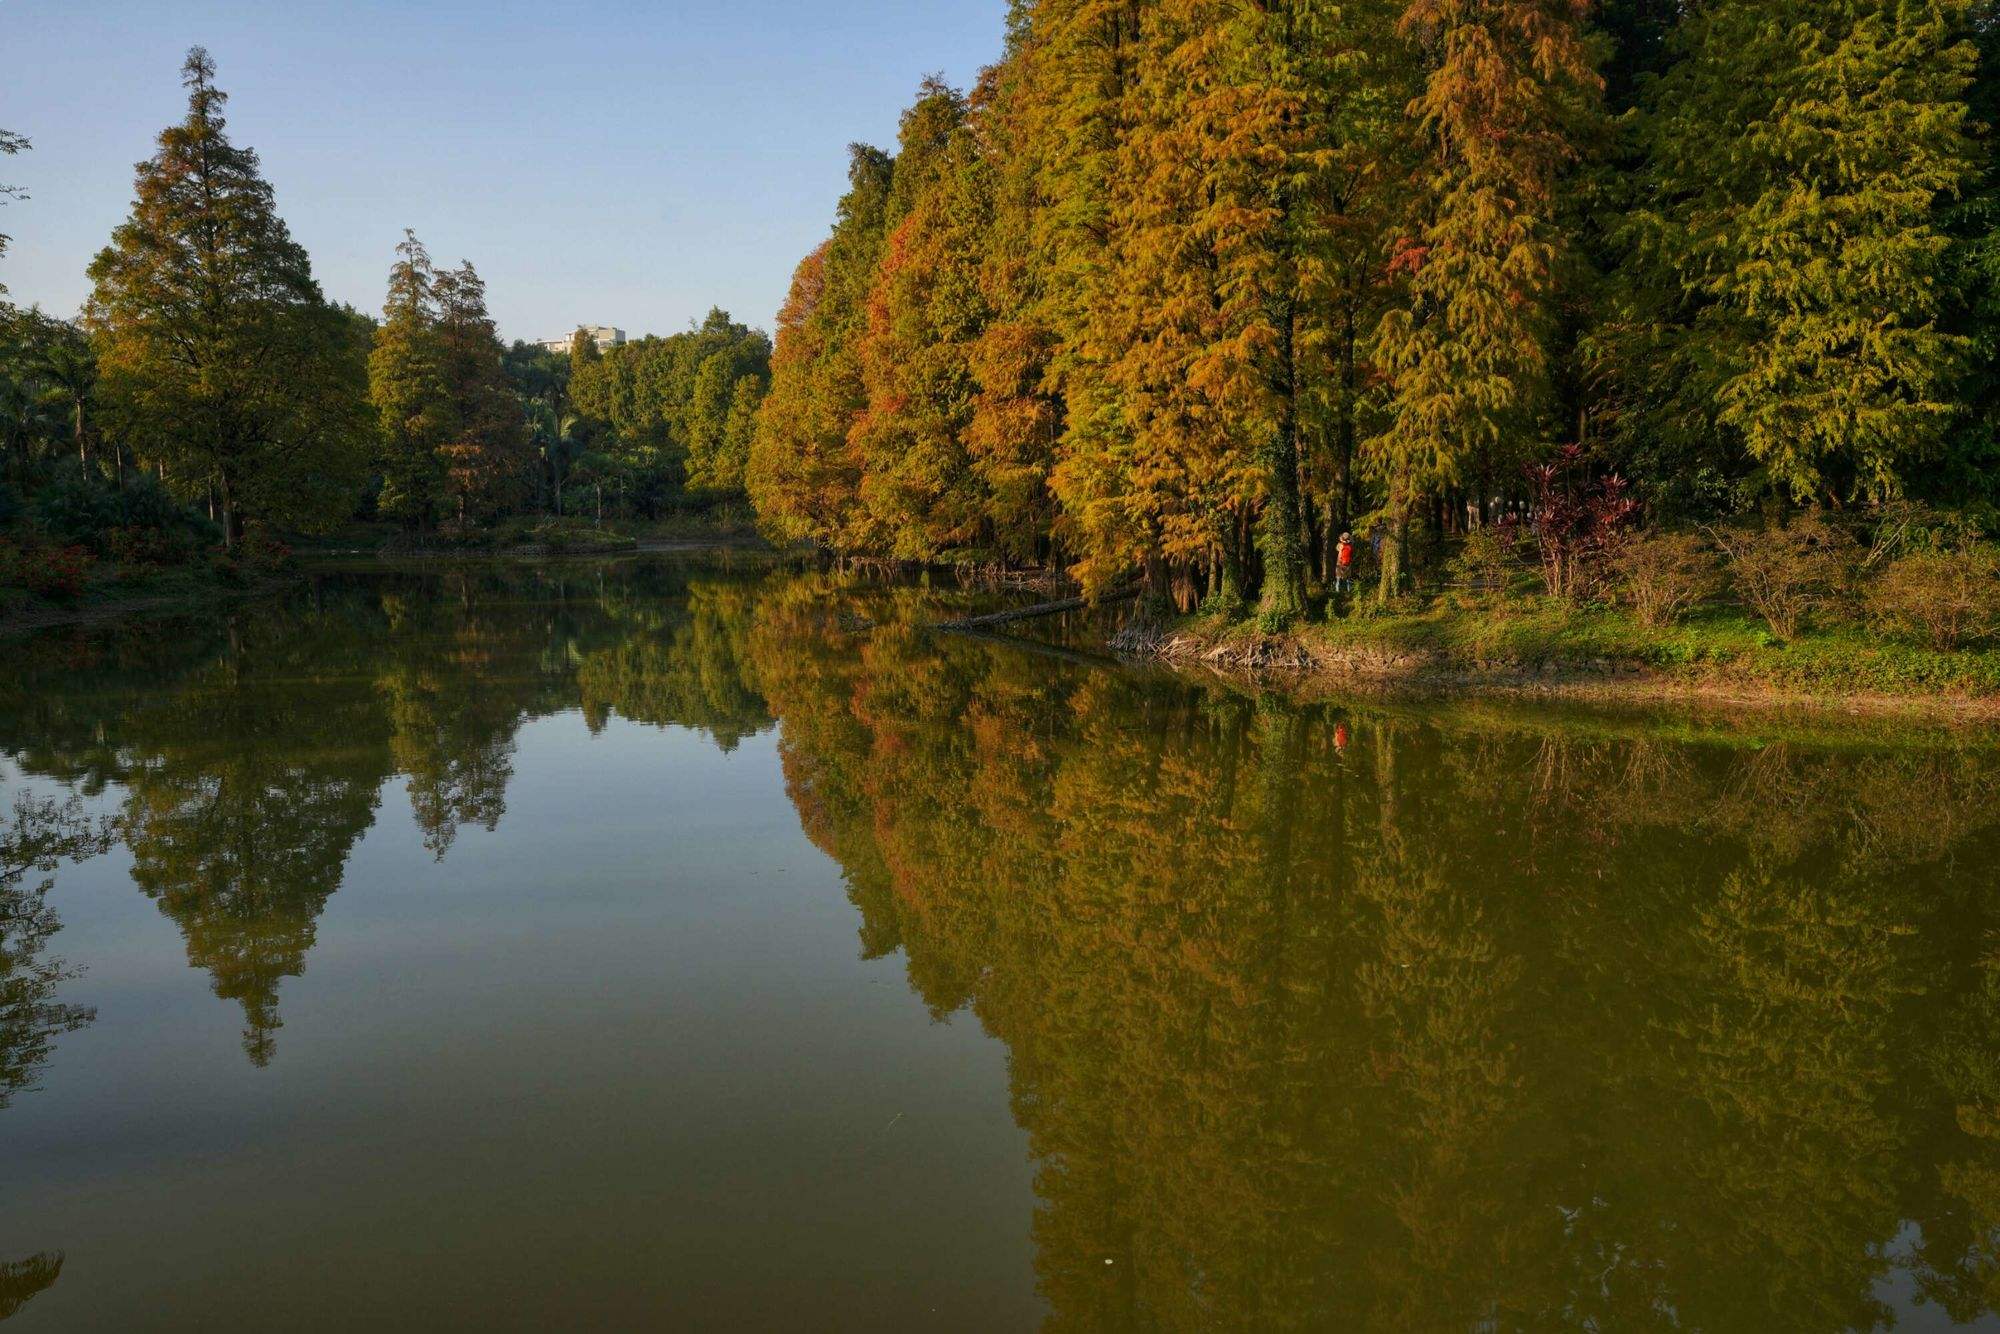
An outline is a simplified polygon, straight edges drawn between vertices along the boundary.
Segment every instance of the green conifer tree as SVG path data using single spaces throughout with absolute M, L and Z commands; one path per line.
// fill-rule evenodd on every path
M 1498 475 L 1537 431 L 1536 415 L 1547 385 L 1552 302 L 1565 243 L 1555 191 L 1562 170 L 1576 159 L 1580 120 L 1595 103 L 1598 83 L 1579 5 L 1569 0 L 1411 0 L 1400 29 L 1425 62 L 1424 86 L 1409 107 L 1423 147 L 1404 233 L 1389 263 L 1408 278 L 1403 299 L 1385 315 L 1377 333 L 1377 362 L 1389 388 L 1387 421 L 1366 446 L 1369 464 L 1387 491 L 1382 594 L 1397 592 L 1407 555 L 1409 523 L 1421 500 L 1470 477 Z
M 369 395 L 380 422 L 377 466 L 383 482 L 376 506 L 381 514 L 420 529 L 435 522 L 443 496 L 445 469 L 440 449 L 457 431 L 456 409 L 444 379 L 432 264 L 426 248 L 407 228 L 390 276 L 382 320 L 377 327 L 369 363 Z
M 175 476 L 199 485 L 213 479 L 222 509 L 226 542 L 235 543 L 248 515 L 313 529 L 347 517 L 365 464 L 368 433 L 365 348 L 347 315 L 324 300 L 305 254 L 279 217 L 255 153 L 229 143 L 211 59 L 197 46 L 182 66 L 189 100 L 187 119 L 161 133 L 155 155 L 139 165 L 133 211 L 92 263 L 89 320 L 99 343 L 104 391 L 142 456 L 172 465 Z
M 1949 243 L 1938 204 L 1967 188 L 1975 167 L 1965 98 L 1977 54 L 1967 35 L 1971 0 L 1720 0 L 1692 11 L 1675 32 L 1679 59 L 1658 83 L 1648 119 L 1655 208 L 1643 237 L 1645 253 L 1659 256 L 1677 290 L 1679 351 L 1697 370 L 1686 378 L 1683 412 L 1714 402 L 1713 419 L 1760 471 L 1757 486 L 1802 499 L 1883 496 L 1904 488 L 1914 464 L 1933 457 L 1951 420 L 1965 344 L 1939 323 L 1947 294 L 1941 280 Z

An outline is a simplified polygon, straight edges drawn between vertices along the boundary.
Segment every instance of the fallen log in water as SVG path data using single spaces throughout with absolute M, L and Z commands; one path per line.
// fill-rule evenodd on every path
M 1088 598 L 1072 597 L 1005 611 L 934 623 L 930 629 L 954 632 L 977 631 L 1016 621 L 1080 610 L 1092 605 Z M 1096 605 L 1103 605 L 1136 597 L 1141 590 L 1137 585 L 1102 596 Z

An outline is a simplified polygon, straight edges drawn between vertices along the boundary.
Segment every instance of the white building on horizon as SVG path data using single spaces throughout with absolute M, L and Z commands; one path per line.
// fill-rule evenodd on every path
M 600 352 L 622 345 L 627 341 L 624 330 L 609 326 L 584 326 L 569 334 L 556 338 L 540 340 L 539 346 L 550 352 L 567 353 L 570 349 L 575 332 L 583 332 L 591 337 Z

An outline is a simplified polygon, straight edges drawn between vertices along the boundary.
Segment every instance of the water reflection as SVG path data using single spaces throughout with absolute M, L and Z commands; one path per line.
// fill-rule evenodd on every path
M 14 794 L 11 809 L 0 813 L 0 1111 L 18 1094 L 33 1087 L 60 1034 L 76 1031 L 94 1019 L 92 1008 L 57 999 L 58 985 L 71 975 L 62 960 L 46 952 L 61 923 L 46 901 L 52 874 L 61 863 L 97 856 L 110 847 L 111 831 L 101 822 L 88 819 L 79 800 L 39 799 L 24 792 Z
M 118 822 L 137 884 L 182 931 L 190 962 L 244 1010 L 248 1056 L 272 1059 L 280 981 L 299 974 L 347 858 L 400 775 L 426 848 L 443 859 L 461 829 L 501 821 L 521 724 L 560 711 L 702 730 L 724 751 L 778 721 L 786 787 L 807 834 L 843 868 L 866 957 L 903 951 L 910 987 L 937 1016 L 966 1011 L 1009 1049 L 1012 1109 L 1038 1165 L 1033 1237 L 1049 1329 L 1866 1329 L 1892 1324 L 1907 1292 L 1966 1322 L 2000 1304 L 2000 907 L 1989 893 L 2000 844 L 2000 759 L 1967 743 L 1899 749 L 1864 740 L 1678 739 L 1654 727 L 1458 710 L 1304 707 L 921 632 L 925 594 L 786 571 L 633 566 L 562 574 L 485 571 L 327 583 L 301 606 L 243 613 L 212 635 L 166 645 L 141 633 L 40 642 L 24 691 L 0 703 L 0 745 L 26 773 L 123 797 Z M 47 1059 L 56 964 L 34 964 L 56 925 L 40 906 L 10 911 L 0 1095 Z M 59 1257 L 0 1267 L 0 1317 L 45 1272 Z M 73 811 L 64 852 L 93 850 Z
M 2000 1204 L 2000 990 L 1992 885 L 1999 771 L 1990 753 L 1722 746 L 1288 707 L 1110 672 L 1066 673 L 1018 653 L 879 630 L 857 645 L 812 617 L 771 617 L 762 683 L 784 730 L 786 773 L 808 831 L 846 867 L 867 951 L 904 947 L 912 983 L 937 1013 L 967 1007 L 1010 1049 L 1014 1108 L 1039 1160 L 1038 1274 L 1057 1329 L 1338 1328 L 1869 1329 L 1892 1319 L 1881 1293 L 1896 1269 L 1959 1321 L 1993 1309 Z
M 53 779 L 89 796 L 115 786 L 124 796 L 114 829 L 133 857 L 133 881 L 182 932 L 190 964 L 209 972 L 215 994 L 244 1009 L 243 1050 L 259 1066 L 275 1056 L 281 981 L 302 974 L 319 919 L 359 838 L 373 826 L 384 781 L 400 775 L 424 846 L 441 862 L 465 825 L 494 829 L 504 814 L 516 732 L 528 720 L 580 707 L 595 729 L 614 712 L 644 724 L 699 728 L 725 750 L 772 723 L 735 655 L 747 630 L 753 577 L 713 573 L 691 587 L 684 570 L 635 570 L 608 584 L 603 571 L 533 574 L 490 569 L 321 582 L 298 604 L 248 609 L 219 626 L 160 623 L 37 639 L 22 646 L 23 669 L 12 691 L 0 690 L 0 748 L 30 777 Z
M 8 1319 L 21 1309 L 29 1300 L 52 1286 L 60 1276 L 65 1261 L 61 1253 L 36 1253 L 19 1261 L 0 1261 L 0 1322 Z

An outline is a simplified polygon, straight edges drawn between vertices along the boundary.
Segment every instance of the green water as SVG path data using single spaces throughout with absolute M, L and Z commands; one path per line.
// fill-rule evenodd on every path
M 326 575 L 291 599 L 196 620 L 139 622 L 0 642 L 0 1315 L 25 1330 L 1835 1330 L 1994 1327 L 2000 1289 L 2000 755 L 1986 739 L 1404 703 L 1300 706 L 1079 657 L 919 629 L 951 596 L 739 561 L 548 565 Z

